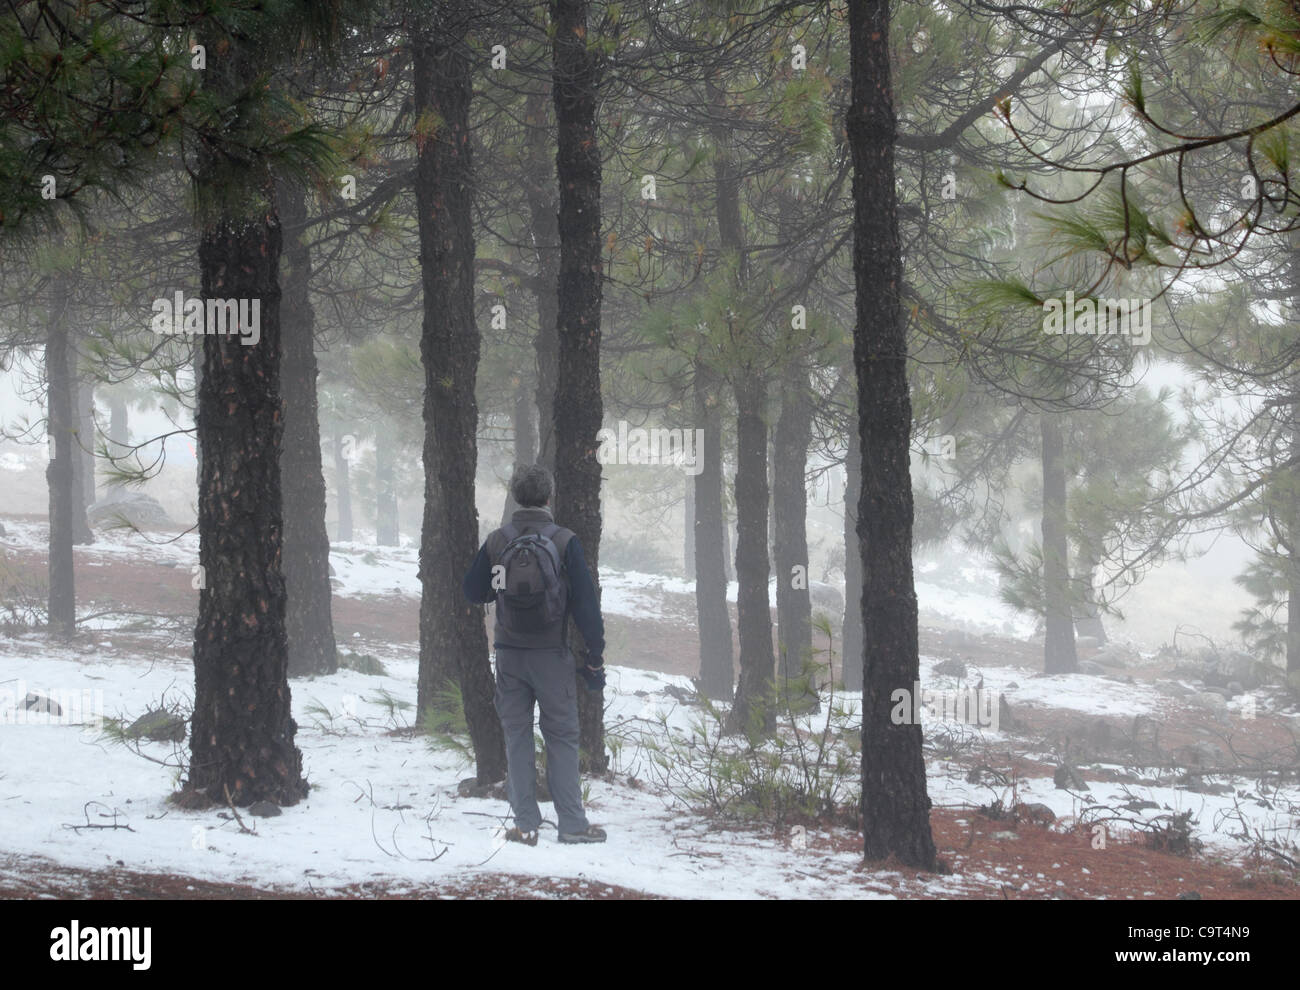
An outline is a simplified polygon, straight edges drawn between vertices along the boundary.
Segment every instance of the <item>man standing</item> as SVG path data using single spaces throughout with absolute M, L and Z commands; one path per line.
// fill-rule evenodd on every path
M 509 524 L 490 533 L 462 582 L 465 596 L 476 604 L 495 602 L 496 705 L 506 739 L 508 772 L 507 789 L 516 825 L 507 832 L 506 839 L 536 846 L 542 817 L 537 803 L 533 709 L 540 704 L 540 727 L 547 750 L 547 781 L 557 814 L 560 843 L 605 842 L 605 831 L 588 823 L 582 804 L 579 775 L 579 727 L 574 658 L 564 638 L 570 614 L 584 637 L 590 662 L 580 670 L 589 689 L 598 692 L 605 685 L 603 619 L 579 541 L 572 532 L 555 524 L 548 504 L 553 492 L 553 478 L 543 466 L 518 466 L 509 486 L 518 506 Z

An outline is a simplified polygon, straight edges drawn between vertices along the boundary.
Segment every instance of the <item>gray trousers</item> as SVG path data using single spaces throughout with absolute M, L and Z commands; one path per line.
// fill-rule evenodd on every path
M 504 730 L 508 768 L 507 792 L 517 827 L 526 832 L 539 829 L 542 817 L 536 798 L 536 756 L 533 719 L 534 703 L 540 705 L 540 727 L 546 747 L 547 784 L 552 796 L 561 834 L 581 833 L 589 827 L 582 805 L 579 772 L 579 729 L 575 661 L 568 648 L 528 649 L 496 647 L 496 688 L 494 702 Z

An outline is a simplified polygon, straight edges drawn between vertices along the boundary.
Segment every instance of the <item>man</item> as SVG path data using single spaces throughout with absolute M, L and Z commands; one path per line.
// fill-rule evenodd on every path
M 598 691 L 605 685 L 603 619 L 579 541 L 572 532 L 555 524 L 548 504 L 553 492 L 553 479 L 545 467 L 518 466 L 509 487 L 518 508 L 508 525 L 490 533 L 463 580 L 464 595 L 473 603 L 496 602 L 494 638 L 496 681 L 495 705 L 503 725 L 507 750 L 507 790 L 516 825 L 505 834 L 508 840 L 536 846 L 542 818 L 537 802 L 533 715 L 534 703 L 540 704 L 540 726 L 547 750 L 547 781 L 557 814 L 560 843 L 605 842 L 605 831 L 588 823 L 582 804 L 579 774 L 579 729 L 574 658 L 564 638 L 570 614 L 582 633 L 590 657 L 581 672 L 589 690 Z

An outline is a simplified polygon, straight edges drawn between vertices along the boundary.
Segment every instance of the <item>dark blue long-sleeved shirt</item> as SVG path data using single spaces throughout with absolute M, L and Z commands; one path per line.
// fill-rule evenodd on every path
M 570 537 L 564 554 L 563 565 L 569 585 L 568 611 L 581 632 L 589 654 L 589 662 L 593 667 L 602 664 L 605 644 L 603 621 L 593 582 L 577 535 Z M 468 600 L 478 605 L 495 601 L 497 593 L 492 587 L 492 563 L 485 543 L 479 550 L 463 581 L 463 592 Z

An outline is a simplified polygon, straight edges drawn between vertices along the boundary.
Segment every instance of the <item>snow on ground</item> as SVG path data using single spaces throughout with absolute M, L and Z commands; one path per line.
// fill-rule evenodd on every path
M 258 834 L 244 835 L 224 811 L 184 812 L 164 803 L 180 779 L 175 767 L 148 761 L 83 725 L 21 723 L 12 702 L 33 690 L 112 717 L 134 718 L 161 699 L 188 701 L 194 678 L 185 643 L 159 646 L 152 657 L 104 642 L 54 649 L 39 635 L 0 641 L 0 804 L 7 852 L 47 857 L 67 866 L 97 868 L 117 863 L 142 872 L 173 872 L 210 880 L 320 889 L 379 879 L 395 888 L 470 880 L 479 873 L 572 877 L 683 897 L 893 897 L 899 885 L 891 875 L 862 873 L 857 851 L 835 853 L 824 834 L 808 833 L 806 849 L 796 849 L 772 827 L 716 829 L 661 786 L 647 742 L 662 746 L 666 731 L 685 732 L 697 716 L 669 692 L 690 689 L 686 678 L 626 668 L 610 668 L 608 736 L 618 742 L 617 781 L 590 780 L 589 814 L 611 834 L 606 845 L 560 847 L 550 826 L 537 849 L 502 842 L 508 808 L 501 800 L 459 798 L 455 786 L 472 771 L 458 751 L 406 733 L 415 696 L 416 658 L 413 645 L 367 641 L 365 649 L 388 667 L 383 677 L 348 671 L 293 683 L 293 706 L 311 795 L 279 817 L 251 820 Z M 1300 804 L 1300 789 L 1291 784 L 1261 799 L 1256 782 L 1235 777 L 1227 795 L 1191 793 L 1166 777 L 1127 784 L 1093 783 L 1088 796 L 1109 805 L 1139 798 L 1159 805 L 1133 815 L 1194 812 L 1196 834 L 1212 851 L 1239 856 L 1259 834 L 1282 843 L 1300 838 L 1300 825 L 1284 811 Z M 1094 715 L 1160 717 L 1173 702 L 1149 686 L 1084 675 L 1046 678 L 1017 666 L 972 667 L 963 681 L 935 673 L 939 658 L 924 656 L 921 680 L 926 687 L 957 690 L 982 676 L 986 692 L 1002 693 L 1014 707 L 1065 710 Z M 980 566 L 923 566 L 917 569 L 923 607 L 965 629 L 1025 633 L 1026 625 L 997 602 L 992 572 Z M 335 544 L 331 553 L 337 595 L 419 595 L 417 549 Z M 997 798 L 1042 803 L 1066 819 L 1086 811 L 1088 800 L 1057 788 L 1049 776 L 1018 779 L 1014 793 L 969 782 L 959 761 L 928 759 L 929 791 L 936 806 L 979 806 Z M 76 548 L 80 564 L 107 566 L 117 559 L 148 560 L 187 568 L 197 561 L 197 537 L 109 531 L 93 546 Z M 605 611 L 644 618 L 661 614 L 664 594 L 692 595 L 692 582 L 635 572 L 602 574 Z M 999 883 L 997 878 L 974 874 L 930 878 L 925 889 L 940 896 Z M 1005 750 L 1016 741 L 995 729 L 930 722 L 925 732 L 972 732 L 978 745 Z M 45 525 L 8 520 L 4 545 L 43 549 Z M 137 644 L 142 620 L 103 616 L 90 625 L 101 632 L 129 625 Z M 173 759 L 171 743 L 144 743 L 144 752 L 166 763 Z M 86 824 L 129 824 L 127 829 L 74 829 Z
M 416 661 L 409 651 L 403 659 L 387 658 L 388 676 L 365 676 L 351 671 L 293 684 L 293 705 L 311 793 L 306 800 L 275 818 L 246 818 L 258 834 L 244 834 L 218 810 L 188 813 L 163 801 L 177 784 L 177 773 L 103 740 L 88 726 L 20 723 L 0 713 L 0 796 L 7 852 L 46 857 L 73 867 L 98 868 L 116 863 L 141 872 L 178 872 L 201 879 L 321 889 L 376 879 L 415 885 L 470 878 L 476 873 L 579 877 L 665 895 L 692 897 L 870 897 L 856 873 L 858 856 L 818 849 L 817 834 L 809 834 L 807 850 L 794 851 L 777 834 L 708 830 L 707 823 L 652 792 L 597 780 L 590 781 L 589 817 L 609 830 L 609 842 L 595 846 L 560 846 L 551 827 L 537 849 L 503 842 L 499 833 L 507 810 L 503 801 L 457 798 L 456 783 L 472 771 L 452 748 L 435 749 L 423 738 L 388 733 L 407 722 L 411 712 L 392 709 L 381 692 L 411 703 L 415 693 Z M 153 662 L 107 649 L 92 654 L 50 649 L 39 637 L 0 644 L 0 665 L 15 681 L 0 685 L 0 712 L 18 686 L 65 697 L 102 690 L 104 714 L 136 716 L 165 691 L 171 698 L 187 695 L 191 685 L 189 663 L 175 659 Z M 620 706 L 636 717 L 650 710 L 633 692 L 687 681 L 639 671 L 613 670 Z M 171 743 L 145 743 L 145 752 L 161 760 L 171 755 Z M 87 822 L 129 825 L 126 829 L 72 829 Z

